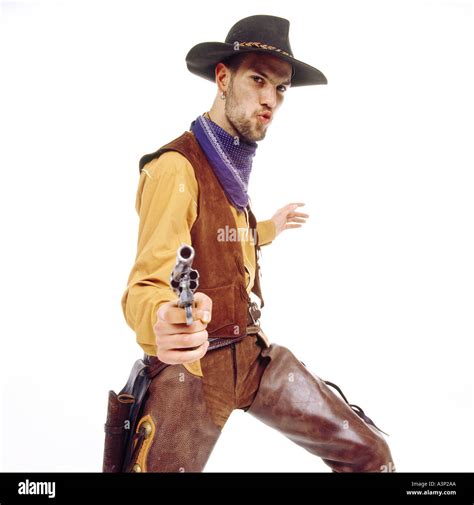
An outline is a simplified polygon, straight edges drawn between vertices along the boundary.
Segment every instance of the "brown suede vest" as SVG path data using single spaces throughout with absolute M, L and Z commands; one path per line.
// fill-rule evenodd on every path
M 239 241 L 218 240 L 219 230 L 236 229 L 237 225 L 229 207 L 229 202 L 219 181 L 192 132 L 186 131 L 179 137 L 152 153 L 141 157 L 139 164 L 140 173 L 145 164 L 167 151 L 174 150 L 186 157 L 193 167 L 199 190 L 197 218 L 191 229 L 191 239 L 195 254 L 193 265 L 199 272 L 199 286 L 197 291 L 207 294 L 212 300 L 212 319 L 206 328 L 210 337 L 235 337 L 244 335 L 248 321 L 248 306 L 251 301 L 245 287 L 245 269 L 242 248 Z M 257 220 L 248 205 L 249 227 L 256 238 L 255 257 L 256 271 L 252 292 L 259 296 L 261 308 L 264 304 L 259 283 L 260 270 L 258 263 L 258 253 L 260 249 L 256 232 Z

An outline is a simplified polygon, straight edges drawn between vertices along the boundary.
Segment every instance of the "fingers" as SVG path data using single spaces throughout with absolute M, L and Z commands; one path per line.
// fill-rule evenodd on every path
M 195 361 L 202 358 L 206 353 L 210 343 L 206 340 L 201 346 L 194 350 L 183 351 L 179 350 L 168 350 L 166 353 L 166 362 L 170 364 L 180 364 Z
M 296 208 L 299 206 L 305 205 L 304 203 L 300 202 L 298 203 L 291 203 L 287 205 L 281 209 L 279 210 L 286 212 L 286 219 L 289 220 L 293 220 L 296 222 L 300 222 L 304 223 L 304 218 L 309 218 L 309 214 L 301 212 L 296 212 Z
M 300 206 L 304 206 L 306 204 L 302 202 L 297 202 L 299 203 L 290 203 L 284 206 L 281 210 L 285 209 L 286 210 L 293 210 Z
M 163 306 L 158 309 L 157 316 L 159 320 L 164 321 L 170 324 L 186 324 L 186 318 L 185 309 L 178 307 L 170 307 L 172 306 L 164 307 Z M 194 307 L 193 306 L 192 311 L 193 321 L 199 320 L 207 324 L 210 320 L 211 316 L 209 311 L 205 311 L 199 310 Z
M 194 295 L 194 300 L 197 312 L 196 313 L 196 317 L 201 318 L 203 322 L 207 323 L 211 320 L 212 316 L 212 299 L 208 296 L 201 292 L 196 292 Z M 194 311 L 193 314 L 194 317 Z
M 298 228 L 302 226 L 301 224 L 286 224 L 284 229 Z
M 306 219 L 309 218 L 309 214 L 298 212 L 293 211 L 288 213 L 286 218 L 286 224 L 291 223 L 300 223 L 304 224 L 306 223 Z
M 207 325 L 199 319 L 194 320 L 192 324 L 188 326 L 184 323 L 170 323 L 166 320 L 157 319 L 158 320 L 153 327 L 155 334 L 160 335 L 165 335 L 182 334 L 198 332 L 206 329 Z
M 309 214 L 297 212 L 292 212 L 288 213 L 287 217 L 301 217 L 308 218 L 309 216 Z
M 162 304 L 157 311 L 157 317 L 158 321 L 164 321 L 171 324 L 179 324 L 186 323 L 186 319 L 185 310 L 177 306 L 178 299 Z M 194 293 L 194 305 L 192 309 L 193 320 L 200 320 L 206 324 L 212 319 L 212 301 L 210 297 L 201 292 Z
M 208 333 L 206 329 L 198 332 L 187 334 L 179 334 L 161 335 L 159 342 L 160 351 L 185 350 L 191 350 L 200 346 L 201 346 L 208 341 Z
M 156 337 L 157 355 L 160 360 L 169 364 L 178 364 L 196 361 L 205 355 L 209 345 L 206 327 L 212 316 L 212 301 L 210 297 L 201 292 L 196 292 L 194 296 L 192 311 L 193 321 L 190 325 L 186 325 L 185 309 L 178 307 L 178 299 L 161 304 L 156 313 L 157 321 L 153 327 Z
M 287 204 L 286 208 L 287 207 L 292 207 L 294 206 L 295 208 L 299 206 L 303 206 L 306 204 L 302 202 L 297 202 L 295 203 L 291 203 Z

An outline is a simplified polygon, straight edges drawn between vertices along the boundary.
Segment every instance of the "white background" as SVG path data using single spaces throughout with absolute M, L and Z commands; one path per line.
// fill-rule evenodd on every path
M 303 201 L 310 216 L 305 227 L 285 232 L 262 251 L 263 327 L 272 341 L 289 347 L 315 374 L 337 385 L 385 431 L 398 471 L 473 471 L 474 419 L 472 356 L 474 284 L 474 215 L 473 96 L 474 34 L 472 1 L 389 1 L 211 2 L 127 1 L 2 2 L 0 22 L 1 317 L 2 471 L 101 471 L 107 391 L 123 387 L 132 364 L 143 355 L 121 312 L 120 302 L 136 252 L 138 218 L 134 209 L 139 158 L 181 134 L 198 114 L 210 109 L 216 86 L 187 72 L 184 56 L 195 43 L 224 39 L 230 27 L 243 16 L 268 13 L 290 19 L 290 41 L 296 57 L 322 70 L 329 85 L 291 89 L 259 148 L 252 174 L 250 193 L 257 219 L 269 219 L 276 209 L 291 201 Z M 204 471 L 331 471 L 322 461 L 242 411 L 233 412 Z

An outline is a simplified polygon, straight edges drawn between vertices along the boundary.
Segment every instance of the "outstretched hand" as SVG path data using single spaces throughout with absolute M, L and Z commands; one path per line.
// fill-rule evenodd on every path
M 296 212 L 296 209 L 300 206 L 306 205 L 303 203 L 291 203 L 281 208 L 273 215 L 271 219 L 275 223 L 276 229 L 276 237 L 283 231 L 292 228 L 298 228 L 302 226 L 306 221 L 309 215 L 301 212 Z

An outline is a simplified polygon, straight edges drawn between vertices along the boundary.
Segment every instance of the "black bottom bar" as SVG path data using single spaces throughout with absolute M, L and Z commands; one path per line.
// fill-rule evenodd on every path
M 311 504 L 318 505 L 361 504 L 365 505 L 438 504 L 459 504 L 472 505 L 474 501 L 474 473 L 381 473 L 377 474 L 295 473 L 205 473 L 165 473 L 122 474 L 84 473 L 0 473 L 0 505 L 34 503 L 96 505 L 184 504 L 188 505 L 203 504 L 209 505 L 237 504 L 242 505 L 283 504 L 288 505 Z

